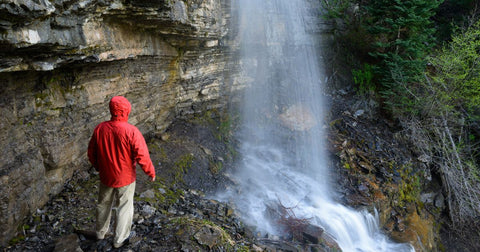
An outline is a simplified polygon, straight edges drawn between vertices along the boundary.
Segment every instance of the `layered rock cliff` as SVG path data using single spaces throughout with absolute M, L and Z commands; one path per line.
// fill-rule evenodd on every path
M 109 119 L 108 102 L 113 95 L 125 95 L 131 102 L 133 107 L 130 122 L 138 127 L 147 137 L 163 131 L 175 117 L 182 117 L 208 109 L 223 107 L 226 100 L 223 91 L 231 88 L 234 81 L 231 54 L 232 50 L 224 50 L 229 44 L 230 0 L 137 0 L 10 0 L 0 2 L 0 110 L 3 118 L 0 122 L 0 140 L 2 144 L 0 164 L 0 244 L 5 244 L 15 233 L 26 215 L 35 211 L 47 201 L 50 196 L 59 192 L 65 182 L 77 171 L 89 167 L 85 157 L 89 137 L 96 124 Z

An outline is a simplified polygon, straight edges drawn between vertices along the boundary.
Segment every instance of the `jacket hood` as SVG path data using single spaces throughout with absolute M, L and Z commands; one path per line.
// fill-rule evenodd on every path
M 113 121 L 128 121 L 128 117 L 131 111 L 131 106 L 130 102 L 124 97 L 122 96 L 114 96 L 110 101 L 109 105 L 111 117 L 112 122 Z

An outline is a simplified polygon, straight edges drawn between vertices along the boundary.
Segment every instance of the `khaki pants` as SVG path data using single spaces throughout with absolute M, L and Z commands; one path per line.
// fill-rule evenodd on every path
M 103 239 L 109 228 L 112 211 L 112 207 L 117 207 L 114 229 L 113 245 L 120 245 L 123 241 L 129 237 L 131 229 L 133 217 L 134 209 L 133 201 L 135 189 L 135 181 L 132 184 L 118 188 L 111 188 L 100 183 L 98 202 L 96 217 L 97 217 L 96 228 L 96 234 L 98 239 Z

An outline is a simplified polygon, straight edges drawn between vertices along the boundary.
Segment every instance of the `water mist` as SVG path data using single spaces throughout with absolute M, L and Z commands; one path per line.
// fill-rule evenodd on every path
M 343 251 L 413 251 L 412 246 L 390 242 L 379 230 L 378 218 L 365 211 L 359 212 L 335 202 L 330 189 L 329 172 L 325 150 L 324 118 L 323 89 L 326 79 L 323 73 L 322 60 L 317 49 L 320 41 L 309 28 L 316 27 L 316 20 L 322 18 L 310 12 L 316 8 L 310 0 L 236 0 L 239 17 L 239 33 L 242 76 L 251 83 L 246 89 L 242 103 L 241 114 L 242 124 L 237 136 L 241 144 L 235 177 L 238 181 L 237 187 L 219 196 L 226 200 L 233 200 L 243 215 L 246 223 L 255 227 L 263 233 L 280 234 L 279 227 L 266 216 L 268 203 L 275 202 L 292 210 L 298 218 L 307 218 L 313 224 L 320 226 L 333 236 Z

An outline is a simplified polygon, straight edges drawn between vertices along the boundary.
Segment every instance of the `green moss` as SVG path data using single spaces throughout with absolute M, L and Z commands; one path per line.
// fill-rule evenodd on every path
M 233 134 L 231 129 L 236 125 L 237 125 L 239 120 L 239 116 L 221 112 L 215 109 L 212 109 L 200 114 L 195 115 L 191 120 L 192 123 L 202 125 L 208 126 L 217 130 L 214 133 L 215 137 L 219 140 L 224 142 L 228 142 L 231 138 Z
M 233 135 L 232 130 L 232 124 L 234 123 L 231 116 L 227 114 L 220 118 L 220 123 L 218 127 L 217 136 L 216 134 L 217 139 L 221 141 L 228 142 L 229 140 L 232 136 Z
M 155 153 L 158 158 L 162 161 L 164 161 L 164 162 L 169 160 L 165 149 L 157 142 L 159 141 L 155 141 L 147 143 L 150 153 Z
M 177 235 L 183 235 L 188 229 L 190 234 L 194 234 L 203 227 L 207 226 L 207 227 L 216 229 L 220 231 L 220 242 L 211 248 L 207 248 L 210 250 L 217 251 L 217 250 L 226 251 L 249 251 L 247 246 L 237 246 L 229 234 L 220 226 L 211 221 L 202 219 L 191 218 L 187 217 L 178 217 L 176 218 L 172 218 L 170 222 L 177 228 Z M 190 240 L 194 241 L 197 239 L 191 235 Z
M 160 148 L 158 144 L 155 142 L 150 142 L 148 143 L 147 144 L 148 150 L 152 153 L 158 153 L 160 152 Z
M 21 242 L 25 240 L 25 236 L 21 235 L 18 236 L 13 238 L 7 243 L 11 246 L 18 244 L 20 242 Z
M 329 124 L 330 128 L 332 128 L 337 125 L 341 123 L 342 121 L 341 117 L 340 119 L 332 120 Z
M 398 166 L 395 162 L 390 162 L 389 167 L 390 171 L 394 172 L 394 168 L 399 175 L 401 179 L 398 185 L 398 192 L 399 206 L 403 207 L 408 203 L 414 203 L 421 207 L 420 195 L 422 187 L 421 182 L 421 176 L 420 172 L 414 170 L 411 163 L 406 164 Z M 391 178 L 389 182 L 393 182 Z
M 200 125 L 212 126 L 216 126 L 216 121 L 214 118 L 218 116 L 218 114 L 217 110 L 208 110 L 203 113 L 200 114 L 196 114 L 191 120 L 192 123 Z
M 140 198 L 139 196 L 135 196 L 135 200 L 147 202 L 153 205 L 161 206 L 159 208 L 165 208 L 172 204 L 176 203 L 184 194 L 184 191 L 180 189 L 184 174 L 192 167 L 194 156 L 190 153 L 179 157 L 172 165 L 164 175 L 165 176 L 158 176 L 155 182 L 151 183 L 154 194 L 154 198 Z M 148 147 L 150 151 L 160 153 L 160 159 L 166 163 L 171 163 L 167 156 L 165 149 L 154 143 L 150 143 Z
M 134 197 L 136 201 L 142 201 L 150 203 L 152 205 L 168 206 L 173 204 L 177 202 L 179 198 L 183 196 L 184 194 L 183 190 L 179 189 L 173 189 L 174 184 L 169 186 L 167 185 L 161 181 L 155 181 L 153 184 L 153 188 L 155 197 L 153 198 L 141 198 L 138 196 Z M 164 193 L 161 192 L 163 191 Z
M 243 245 L 239 245 L 239 247 L 238 245 L 235 251 L 240 252 L 249 252 L 250 250 L 248 246 Z
M 158 154 L 159 152 L 159 158 L 162 160 L 168 160 L 168 157 L 165 149 L 164 148 L 160 148 Z
M 178 189 L 174 190 L 166 190 L 165 198 L 164 203 L 170 205 L 178 201 L 178 199 L 184 195 L 184 193 L 181 189 Z
M 174 164 L 174 168 L 173 166 L 174 172 L 174 177 L 175 181 L 183 181 L 183 174 L 185 174 L 188 169 L 191 168 L 191 167 L 193 163 L 194 155 L 191 153 L 181 156 Z
M 223 168 L 223 163 L 220 161 L 216 162 L 212 161 L 210 161 L 209 167 L 211 172 L 214 174 L 218 174 Z
M 67 91 L 66 88 L 62 86 L 61 81 L 67 78 L 65 74 L 60 74 L 58 75 L 52 75 L 43 77 L 41 81 L 41 85 L 44 89 L 35 93 L 34 95 L 35 99 L 35 105 L 38 107 L 49 107 L 53 104 L 51 100 L 56 98 L 54 97 L 60 95 L 64 97 Z M 73 83 L 68 83 L 69 86 Z
M 206 126 L 213 129 L 213 134 L 217 140 L 222 141 L 225 145 L 228 151 L 227 157 L 233 158 L 238 154 L 231 140 L 233 136 L 234 129 L 240 120 L 238 115 L 225 113 L 219 111 L 215 109 L 212 109 L 196 115 L 191 119 L 191 123 Z

